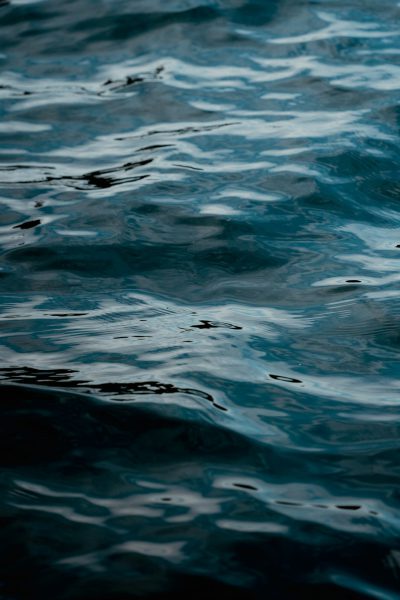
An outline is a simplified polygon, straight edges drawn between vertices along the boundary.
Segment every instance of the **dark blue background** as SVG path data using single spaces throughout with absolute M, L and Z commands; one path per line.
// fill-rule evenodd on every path
M 121 600 L 134 598 L 203 597 L 214 592 L 224 598 L 302 598 L 395 600 L 400 580 L 399 464 L 400 224 L 399 201 L 399 4 L 393 0 L 49 0 L 0 2 L 0 126 L 1 346 L 0 492 L 0 600 L 52 598 L 59 600 Z

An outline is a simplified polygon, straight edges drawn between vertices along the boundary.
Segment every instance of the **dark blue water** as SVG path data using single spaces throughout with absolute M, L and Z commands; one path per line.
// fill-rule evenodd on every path
M 13 0 L 0 2 L 0 153 L 1 253 L 0 585 L 0 600 L 116 600 L 168 598 L 293 599 L 301 598 L 394 600 L 400 597 L 400 293 L 400 178 L 399 174 L 400 4 L 395 0 Z

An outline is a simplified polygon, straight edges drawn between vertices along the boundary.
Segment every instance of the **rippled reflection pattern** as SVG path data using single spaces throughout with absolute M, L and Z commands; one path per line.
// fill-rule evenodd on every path
M 137 598 L 204 598 L 208 593 L 231 599 L 300 598 L 396 600 L 400 590 L 399 451 L 400 242 L 399 177 L 400 4 L 395 0 L 73 0 L 5 0 L 0 3 L 0 113 L 1 359 L 0 600 L 127 600 Z

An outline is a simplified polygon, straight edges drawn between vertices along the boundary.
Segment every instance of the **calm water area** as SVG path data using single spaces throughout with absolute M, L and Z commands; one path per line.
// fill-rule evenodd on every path
M 400 2 L 393 0 L 4 0 L 0 1 L 0 464 L 0 600 L 106 600 L 161 599 L 282 600 L 318 598 L 325 600 L 395 600 L 400 598 L 400 131 Z

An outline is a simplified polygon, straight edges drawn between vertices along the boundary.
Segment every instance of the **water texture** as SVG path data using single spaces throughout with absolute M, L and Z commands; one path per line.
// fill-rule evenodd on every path
M 213 594 L 229 599 L 300 598 L 395 600 L 400 597 L 400 385 L 398 361 L 400 345 L 400 179 L 399 174 L 400 4 L 393 0 L 8 0 L 0 2 L 0 114 L 1 292 L 0 549 L 0 600 L 127 600 L 135 598 L 201 598 Z

